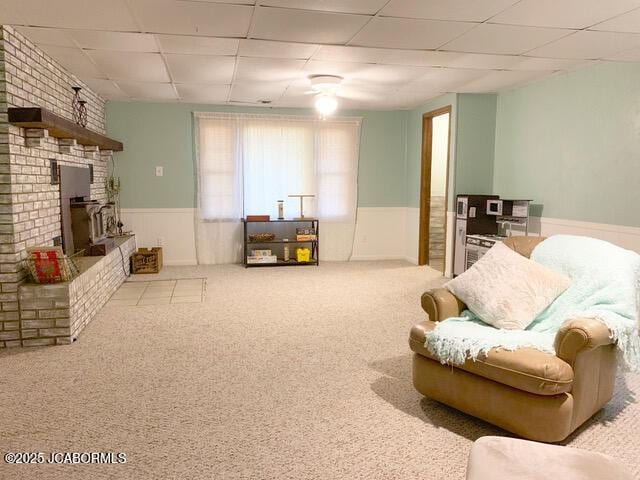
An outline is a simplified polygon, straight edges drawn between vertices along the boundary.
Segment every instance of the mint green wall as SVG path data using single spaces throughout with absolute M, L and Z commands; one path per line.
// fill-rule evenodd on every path
M 123 142 L 126 150 L 115 155 L 116 173 L 122 179 L 122 192 L 121 199 L 123 208 L 187 208 L 195 206 L 192 111 L 212 111 L 292 114 L 312 114 L 309 110 L 302 109 L 248 108 L 205 105 L 108 102 L 107 107 L 107 129 L 110 136 Z M 343 115 L 363 116 L 361 135 L 358 183 L 359 187 L 359 207 L 401 207 L 407 205 L 405 160 L 407 111 L 344 111 Z M 154 173 L 155 166 L 164 166 L 164 177 L 156 177 Z
M 407 206 L 412 207 L 419 208 L 420 194 L 421 160 L 422 136 L 422 120 L 423 114 L 437 109 L 451 105 L 452 109 L 451 118 L 451 127 L 450 158 L 455 159 L 457 108 L 457 98 L 456 94 L 446 94 L 431 100 L 423 105 L 408 112 L 407 129 L 407 151 L 406 155 L 407 161 L 406 187 L 407 191 Z M 452 187 L 455 174 L 455 168 L 450 168 L 449 173 L 449 192 L 453 191 Z M 449 193 L 449 209 L 451 209 L 453 202 Z M 450 167 L 454 163 L 450 161 Z
M 408 207 L 419 207 L 422 130 L 422 114 L 448 105 L 452 105 L 448 206 L 450 211 L 453 207 L 453 201 L 457 193 L 491 193 L 493 181 L 493 170 L 496 106 L 496 94 L 447 94 L 436 98 L 409 112 L 407 135 L 407 177 Z
M 455 169 L 455 193 L 491 194 L 493 189 L 493 174 L 497 96 L 493 94 L 459 94 L 457 104 L 457 123 Z
M 494 176 L 494 191 L 504 197 L 530 198 L 543 205 L 542 216 L 548 217 L 633 226 L 640 226 L 640 197 L 640 63 L 611 63 L 593 66 L 565 75 L 551 78 L 498 96 Z

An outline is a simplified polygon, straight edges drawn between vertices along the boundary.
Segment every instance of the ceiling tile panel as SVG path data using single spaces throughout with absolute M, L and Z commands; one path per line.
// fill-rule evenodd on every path
M 445 66 L 462 55 L 458 53 L 431 51 L 410 50 L 341 46 L 336 46 L 324 45 L 313 55 L 312 59 L 315 60 L 341 62 L 376 63 L 395 65 L 438 66 Z
M 276 59 L 245 57 L 239 57 L 237 63 L 236 72 L 234 81 L 247 83 L 250 82 L 289 82 L 304 76 L 302 69 L 306 62 L 304 60 L 286 59 Z
M 31 0 L 3 0 L 2 3 L 9 2 L 16 11 L 19 16 L 23 18 L 29 26 L 40 26 L 70 28 L 100 30 L 129 31 L 137 31 L 138 27 L 128 8 L 125 0 L 57 0 L 53 1 Z
M 436 90 L 431 90 L 424 88 L 415 88 L 415 86 L 410 86 L 396 91 L 389 95 L 384 99 L 378 102 L 379 108 L 388 109 L 404 109 L 417 107 L 423 104 L 427 101 L 442 94 L 442 93 Z
M 256 103 L 262 101 L 274 101 L 280 98 L 283 94 L 288 86 L 287 83 L 279 82 L 258 82 L 254 83 L 237 83 L 232 86 L 230 100 L 235 102 L 250 103 Z
M 170 80 L 164 63 L 160 54 L 147 53 L 119 52 L 96 50 L 91 50 L 86 52 L 104 73 L 109 78 L 115 80 L 158 82 L 169 82 Z
M 230 89 L 230 85 L 216 85 L 194 84 L 175 84 L 176 87 L 181 100 L 186 102 L 203 103 L 224 103 L 227 101 Z
M 448 66 L 458 68 L 494 69 L 506 69 L 516 64 L 521 61 L 521 57 L 513 55 L 494 55 L 482 54 L 467 53 L 463 54 L 459 54 L 459 57 L 451 61 Z
M 640 6 L 640 0 L 617 0 L 613 1 L 597 0 L 522 0 L 491 19 L 491 23 L 501 23 L 505 24 L 578 29 L 583 29 Z
M 595 25 L 590 29 L 594 30 L 621 32 L 640 33 L 640 8 Z
M 166 101 L 167 100 L 177 100 L 178 98 L 173 86 L 168 83 L 129 82 L 118 81 L 117 84 L 125 93 L 133 99 Z
M 84 78 L 83 80 L 88 86 L 92 90 L 100 95 L 105 99 L 120 99 L 127 98 L 127 96 L 117 85 L 114 81 L 110 80 L 90 78 Z
M 204 36 L 243 37 L 247 34 L 253 11 L 253 7 L 244 5 L 234 5 L 204 2 L 191 2 L 175 0 L 130 0 L 130 6 L 137 20 L 145 32 L 156 33 L 193 35 Z
M 475 53 L 500 54 L 521 54 L 572 33 L 572 30 L 488 24 L 482 24 L 443 46 L 442 50 Z
M 379 11 L 385 4 L 389 0 L 262 0 L 259 5 L 291 8 L 308 10 L 360 14 L 367 14 L 372 15 Z
M 475 80 L 455 88 L 454 91 L 461 93 L 493 93 L 525 84 L 552 73 L 553 72 L 525 71 L 492 71 Z
M 380 84 L 400 86 L 419 78 L 432 69 L 429 67 L 407 66 L 399 65 L 367 65 L 362 69 L 357 71 L 347 77 L 345 83 L 353 82 L 363 84 L 380 85 Z
M 453 22 L 413 19 L 391 18 L 373 18 L 354 38 L 349 45 L 406 49 L 435 49 L 452 40 L 475 26 L 475 24 L 467 22 Z
M 0 4 L 0 25 L 10 24 L 17 25 L 28 25 L 29 23 L 21 14 L 18 8 L 21 0 L 3 0 Z
M 255 12 L 253 21 L 252 38 L 271 40 L 314 43 L 344 44 L 352 38 L 364 25 L 368 21 L 369 17 L 358 15 L 341 14 L 276 8 L 264 8 L 258 7 Z
M 288 58 L 291 59 L 308 59 L 319 49 L 318 45 L 313 44 L 293 43 L 259 40 L 251 40 L 241 39 L 238 55 L 246 57 Z
M 335 75 L 342 76 L 347 81 L 352 78 L 365 71 L 369 66 L 368 64 L 345 62 L 331 62 L 311 60 L 304 67 L 304 76 L 315 75 Z
M 204 2 L 228 4 L 245 5 L 254 5 L 256 4 L 256 0 L 181 0 L 184 1 L 197 1 Z
M 481 22 L 486 20 L 517 2 L 517 0 L 404 0 L 391 0 L 382 10 L 381 15 L 388 16 L 411 18 Z
M 532 56 L 555 58 L 580 59 L 599 59 L 609 57 L 624 51 L 632 49 L 640 46 L 640 34 L 610 32 L 588 31 L 580 31 L 571 35 L 527 53 Z
M 626 50 L 618 53 L 607 57 L 606 60 L 614 61 L 627 62 L 640 62 L 640 48 L 634 48 L 636 49 Z
M 38 45 L 48 45 L 68 47 L 78 47 L 76 45 L 68 33 L 68 30 L 51 28 L 35 27 L 25 27 L 19 26 L 15 28 L 31 41 Z
M 42 45 L 41 49 L 50 56 L 71 72 L 82 79 L 87 78 L 106 78 L 105 73 L 98 68 L 86 55 L 80 48 L 74 48 L 46 45 Z
M 171 76 L 174 82 L 185 83 L 200 83 L 223 84 L 230 84 L 232 80 L 235 62 L 235 58 L 227 56 L 201 56 L 187 55 L 167 54 L 166 58 Z
M 240 40 L 233 38 L 222 38 L 195 36 L 169 35 L 156 35 L 163 53 L 178 54 L 217 55 L 237 55 Z
M 91 49 L 138 52 L 158 52 L 159 48 L 153 35 L 137 33 L 79 30 L 68 30 L 69 36 L 75 40 L 81 48 Z
M 348 108 L 355 106 L 361 107 L 365 105 L 371 105 L 388 97 L 391 92 L 395 90 L 385 86 L 359 85 L 341 85 L 337 95 L 341 109 Z M 293 85 L 288 87 L 281 99 L 277 101 L 276 105 L 284 105 L 294 107 L 312 107 L 314 100 L 318 94 L 311 89 L 310 82 L 305 84 Z
M 550 58 L 528 57 L 519 56 L 520 62 L 510 66 L 509 69 L 514 70 L 531 70 L 554 71 L 559 70 L 570 71 L 580 67 L 591 65 L 593 62 L 580 59 L 558 59 Z
M 487 74 L 487 70 L 475 69 L 434 68 L 408 85 L 427 91 L 432 91 L 449 92 L 454 91 L 454 88 L 463 84 L 468 83 L 481 77 Z

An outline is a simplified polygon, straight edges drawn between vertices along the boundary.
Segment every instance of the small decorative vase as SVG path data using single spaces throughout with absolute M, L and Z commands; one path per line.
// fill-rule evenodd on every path
M 279 220 L 283 220 L 284 218 L 284 201 L 282 200 L 278 200 L 278 218 Z

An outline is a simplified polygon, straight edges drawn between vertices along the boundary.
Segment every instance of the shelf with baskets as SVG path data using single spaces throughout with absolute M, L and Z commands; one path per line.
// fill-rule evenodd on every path
M 319 265 L 319 220 L 314 218 L 303 218 L 301 219 L 286 219 L 255 221 L 243 219 L 244 235 L 243 264 L 247 267 L 304 266 Z M 259 248 L 261 246 L 269 248 Z

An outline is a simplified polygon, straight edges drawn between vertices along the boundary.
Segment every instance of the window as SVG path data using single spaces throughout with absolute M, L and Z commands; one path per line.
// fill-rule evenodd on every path
M 277 200 L 285 200 L 285 217 L 298 216 L 299 204 L 297 200 L 287 198 L 291 194 L 315 194 L 316 198 L 305 203 L 305 215 L 336 221 L 348 221 L 355 218 L 355 208 L 357 200 L 357 171 L 360 125 L 360 119 L 340 118 L 322 121 L 309 117 L 231 114 L 204 114 L 195 114 L 198 126 L 198 159 L 199 202 L 201 219 L 208 221 L 237 219 L 249 214 L 270 214 L 273 218 L 277 217 Z

